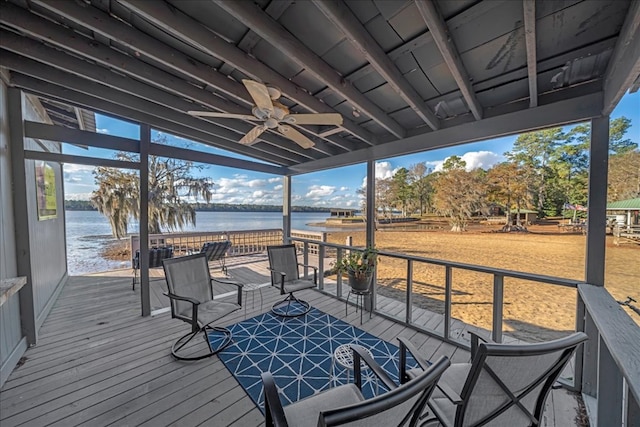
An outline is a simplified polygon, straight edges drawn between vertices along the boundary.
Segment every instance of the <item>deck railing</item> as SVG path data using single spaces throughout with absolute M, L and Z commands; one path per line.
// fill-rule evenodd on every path
M 468 347 L 465 343 L 451 337 L 451 315 L 453 271 L 457 269 L 491 274 L 493 278 L 493 299 L 492 304 L 493 316 L 491 338 L 496 342 L 502 342 L 504 278 L 512 278 L 577 289 L 576 330 L 586 332 L 590 339 L 578 352 L 575 359 L 574 378 L 564 378 L 560 381 L 569 389 L 583 392 L 592 424 L 598 426 L 619 425 L 632 426 L 640 419 L 640 328 L 618 304 L 605 288 L 554 277 L 407 255 L 378 250 L 378 256 L 404 260 L 406 264 L 405 317 L 399 318 L 377 311 L 373 302 L 373 310 L 379 315 L 406 324 L 457 346 Z M 422 263 L 444 267 L 444 332 L 427 329 L 413 322 L 412 316 L 414 268 L 417 263 Z M 325 253 L 333 251 L 338 260 L 348 251 L 363 249 L 337 244 L 313 242 L 291 236 L 291 240 L 303 245 L 305 249 L 305 265 L 309 262 L 306 249 L 311 244 L 319 245 L 317 261 L 320 271 L 329 272 L 325 267 Z M 342 298 L 342 276 L 336 275 L 336 297 Z M 319 285 L 321 290 L 325 288 L 324 275 L 320 274 Z M 375 301 L 376 285 L 372 296 Z
M 283 240 L 283 229 L 261 229 L 259 230 L 221 231 L 153 234 L 149 235 L 149 247 L 154 248 L 166 246 L 173 247 L 174 256 L 180 256 L 200 251 L 205 242 L 231 241 L 232 245 L 228 254 L 230 256 L 247 255 L 266 251 L 267 246 L 282 244 Z M 326 233 L 301 230 L 292 230 L 291 234 L 297 238 L 302 238 L 311 241 L 326 242 Z M 140 247 L 139 235 L 130 235 L 130 245 L 133 255 Z M 311 244 L 309 247 L 312 254 L 317 254 L 318 246 Z
M 577 382 L 582 384 L 582 391 L 591 424 L 598 426 L 638 426 L 640 421 L 640 328 L 618 304 L 604 287 L 581 284 L 578 287 L 579 296 L 577 329 L 586 332 L 590 339 L 578 353 L 576 368 Z

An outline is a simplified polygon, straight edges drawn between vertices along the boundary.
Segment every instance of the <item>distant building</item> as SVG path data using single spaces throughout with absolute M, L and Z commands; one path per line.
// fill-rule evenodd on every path
M 352 209 L 330 209 L 330 216 L 333 218 L 350 218 L 355 216 L 355 212 L 357 212 L 356 210 Z
M 606 207 L 608 222 L 615 219 L 618 225 L 640 225 L 640 198 L 636 198 L 608 203 Z

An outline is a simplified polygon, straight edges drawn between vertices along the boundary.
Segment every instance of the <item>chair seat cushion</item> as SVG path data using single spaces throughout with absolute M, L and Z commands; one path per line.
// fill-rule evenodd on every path
M 285 407 L 284 410 L 287 421 L 290 426 L 305 427 L 317 427 L 319 413 L 325 411 L 338 408 L 357 403 L 362 402 L 364 398 L 359 389 L 353 384 L 346 384 L 327 390 L 291 404 Z
M 198 310 L 198 323 L 201 327 L 217 320 L 241 308 L 240 305 L 233 303 L 218 301 L 209 301 L 199 305 Z M 191 316 L 190 312 L 184 315 Z
M 314 281 L 303 279 L 298 279 L 290 281 L 284 283 L 284 291 L 288 293 L 297 291 L 305 289 L 309 289 L 317 286 L 312 282 Z

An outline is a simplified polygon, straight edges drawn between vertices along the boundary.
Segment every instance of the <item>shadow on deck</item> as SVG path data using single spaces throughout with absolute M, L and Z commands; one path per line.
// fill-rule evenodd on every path
M 170 356 L 170 344 L 189 328 L 184 322 L 171 319 L 170 313 L 165 312 L 149 317 L 140 317 L 139 286 L 135 293 L 131 289 L 131 274 L 111 273 L 70 278 L 39 332 L 38 345 L 26 351 L 21 367 L 16 368 L 2 388 L 0 403 L 0 424 L 4 427 L 20 425 L 39 426 L 111 425 L 180 426 L 210 425 L 221 426 L 263 426 L 263 416 L 235 379 L 216 356 L 199 362 L 178 362 Z M 315 290 L 306 290 L 299 295 L 315 307 L 390 342 L 401 336 L 409 338 L 430 360 L 445 354 L 455 362 L 468 361 L 469 355 L 467 351 L 377 315 L 360 326 L 359 315 L 353 309 L 345 316 L 345 303 Z M 574 425 L 577 403 L 574 396 L 563 390 L 554 390 L 548 400 L 543 422 L 544 427 Z M 252 270 L 256 281 L 265 277 L 260 260 L 238 257 L 237 262 L 232 258 L 228 264 L 231 275 L 234 267 L 242 267 L 247 281 Z M 275 287 L 263 287 L 264 306 L 248 306 L 247 316 L 251 317 L 266 311 L 281 297 Z M 243 309 L 226 318 L 227 325 L 239 322 L 246 317 Z M 159 279 L 152 287 L 165 282 Z

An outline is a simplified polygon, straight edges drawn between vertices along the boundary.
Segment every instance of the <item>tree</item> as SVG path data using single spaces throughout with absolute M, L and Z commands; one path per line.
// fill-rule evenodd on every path
M 418 163 L 410 166 L 409 171 L 409 182 L 411 190 L 411 198 L 417 205 L 420 215 L 424 214 L 427 206 L 429 206 L 432 195 L 433 189 L 431 181 L 432 181 L 430 172 L 425 163 Z
M 170 230 L 180 229 L 189 224 L 195 225 L 196 220 L 194 207 L 186 201 L 184 197 L 200 197 L 208 203 L 211 198 L 212 182 L 205 178 L 196 178 L 191 175 L 192 168 L 200 169 L 189 162 L 181 160 L 160 158 L 156 156 L 149 156 L 149 234 L 160 234 L 163 227 Z M 98 167 L 94 172 L 94 178 L 98 188 L 91 197 L 92 204 L 109 220 L 113 235 L 119 239 L 127 235 L 130 218 L 139 219 L 140 191 L 138 173 L 103 167 Z M 118 160 L 135 162 L 139 159 L 138 155 L 121 152 L 115 155 Z M 154 142 L 165 142 L 162 140 Z
M 393 205 L 400 208 L 403 216 L 407 216 L 407 208 L 411 195 L 411 189 L 409 183 L 409 172 L 406 168 L 402 167 L 395 172 L 391 180 L 390 186 L 391 194 L 392 192 Z
M 505 207 L 506 214 L 504 231 L 511 231 L 511 209 L 515 204 L 517 212 L 517 225 L 520 226 L 520 209 L 527 206 L 530 199 L 530 191 L 524 178 L 525 172 L 522 167 L 512 162 L 504 162 L 494 166 L 487 174 L 488 191 L 492 200 Z
M 483 208 L 486 189 L 483 170 L 476 170 L 469 172 L 465 171 L 466 163 L 459 156 L 452 156 L 443 163 L 443 171 L 438 173 L 434 183 L 434 203 L 437 210 L 443 215 L 450 217 L 451 231 L 460 232 L 465 231 L 468 222 L 472 215 Z
M 608 186 L 608 201 L 610 202 L 640 197 L 640 151 L 636 150 L 632 150 L 619 154 L 611 155 L 609 163 Z
M 560 128 L 550 128 L 545 130 L 528 133 L 518 136 L 514 144 L 512 151 L 504 154 L 509 160 L 517 163 L 525 169 L 525 179 L 531 184 L 532 188 L 537 188 L 536 202 L 538 210 L 541 214 L 544 210 L 547 194 L 547 178 L 550 174 L 549 165 L 549 161 L 556 148 L 566 137 Z

